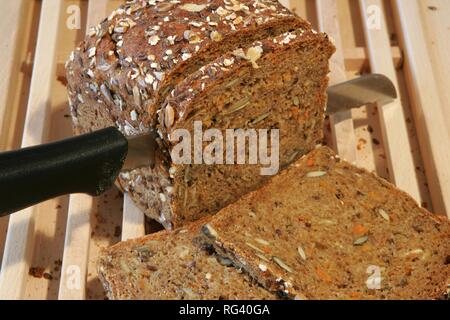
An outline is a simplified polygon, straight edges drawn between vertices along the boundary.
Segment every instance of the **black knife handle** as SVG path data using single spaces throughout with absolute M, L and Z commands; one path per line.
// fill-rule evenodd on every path
M 112 186 L 122 167 L 128 151 L 128 141 L 117 129 L 113 127 L 53 143 L 0 154 L 0 217 L 23 209 L 49 199 L 59 196 L 72 193 L 84 193 L 94 196 L 98 196 Z

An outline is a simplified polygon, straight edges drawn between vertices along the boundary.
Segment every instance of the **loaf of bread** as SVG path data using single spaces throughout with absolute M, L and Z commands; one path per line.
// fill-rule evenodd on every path
M 450 223 L 446 218 L 435 216 L 418 206 L 411 197 L 375 175 L 342 161 L 326 147 L 320 147 L 285 170 L 256 192 L 248 194 L 235 203 L 222 210 L 202 229 L 206 242 L 213 244 L 219 254 L 230 259 L 267 289 L 290 298 L 329 299 L 437 299 L 445 292 L 450 275 Z
M 161 232 L 144 237 L 140 239 L 123 242 L 103 251 L 98 262 L 98 270 L 99 276 L 106 290 L 108 298 L 124 300 L 136 299 L 141 300 L 166 299 L 211 300 L 224 299 L 228 300 L 241 299 L 261 300 L 276 299 L 276 295 L 270 293 L 242 274 L 232 266 L 230 261 L 216 256 L 212 250 L 199 241 L 201 223 L 197 222 L 183 229 L 178 229 L 170 234 L 166 231 Z
M 201 0 L 151 1 L 129 1 L 92 30 L 86 40 L 72 54 L 67 64 L 68 91 L 75 132 L 84 133 L 110 126 L 116 126 L 126 135 L 137 135 L 156 129 L 159 135 L 156 166 L 121 173 L 119 184 L 148 216 L 160 222 L 168 229 L 173 229 L 217 211 L 246 193 L 261 186 L 268 177 L 261 176 L 258 165 L 186 165 L 174 164 L 170 155 L 175 143 L 171 135 L 177 128 L 191 130 L 195 120 L 202 121 L 204 128 L 227 129 L 267 128 L 280 130 L 280 164 L 282 168 L 310 150 L 322 136 L 323 112 L 326 101 L 328 60 L 335 49 L 325 35 L 315 32 L 308 23 L 294 15 L 275 0 Z

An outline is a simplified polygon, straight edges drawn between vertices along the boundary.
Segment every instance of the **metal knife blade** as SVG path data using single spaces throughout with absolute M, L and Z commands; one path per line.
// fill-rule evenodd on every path
M 128 153 L 123 166 L 123 170 L 130 170 L 135 169 L 141 167 L 147 167 L 149 166 L 153 168 L 155 164 L 156 151 L 158 147 L 158 145 L 156 140 L 158 137 L 157 133 L 153 130 L 145 134 L 126 138 L 128 141 Z
M 369 74 L 332 86 L 328 88 L 328 100 L 326 112 L 330 114 L 355 108 L 372 103 L 386 103 L 391 101 L 397 97 L 396 89 L 390 79 L 383 75 L 379 74 Z M 128 154 L 126 158 L 123 170 L 132 170 L 140 167 L 155 166 L 155 157 L 157 146 L 156 140 L 158 136 L 156 132 L 152 132 L 128 138 Z
M 328 100 L 326 112 L 329 114 L 361 107 L 368 104 L 376 103 L 385 104 L 397 98 L 397 94 L 395 86 L 389 78 L 380 74 L 368 74 L 349 81 L 345 82 L 329 87 L 327 91 L 328 95 Z

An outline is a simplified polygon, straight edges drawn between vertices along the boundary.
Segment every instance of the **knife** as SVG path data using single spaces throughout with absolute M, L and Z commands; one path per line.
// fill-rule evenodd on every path
M 112 187 L 121 170 L 133 169 L 145 166 L 155 166 L 155 154 L 157 146 L 157 134 L 153 131 L 143 135 L 126 138 L 115 126 L 101 130 L 56 142 L 9 152 L 0 153 L 0 217 L 20 210 L 58 196 L 74 193 L 84 193 L 97 197 Z M 334 113 L 348 110 L 372 103 L 382 104 L 391 101 L 397 97 L 396 90 L 393 84 L 387 77 L 377 74 L 369 74 L 328 88 L 328 96 L 327 113 Z

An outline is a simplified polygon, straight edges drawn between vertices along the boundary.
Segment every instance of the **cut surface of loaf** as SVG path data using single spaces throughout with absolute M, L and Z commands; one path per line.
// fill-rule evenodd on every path
M 437 299 L 445 292 L 450 275 L 450 223 L 446 218 L 435 216 L 418 206 L 411 197 L 375 175 L 338 159 L 327 147 L 320 147 L 298 161 L 257 191 L 246 195 L 242 199 L 222 210 L 202 229 L 205 239 L 214 246 L 218 253 L 229 258 L 266 288 L 291 298 L 326 299 Z
M 311 149 L 322 136 L 323 110 L 326 100 L 328 60 L 335 49 L 325 35 L 313 31 L 308 23 L 291 13 L 276 1 L 183 0 L 173 2 L 139 1 L 128 2 L 90 32 L 89 36 L 71 56 L 67 64 L 69 100 L 75 129 L 79 134 L 110 126 L 117 126 L 125 135 L 136 135 L 156 128 L 160 135 L 156 166 L 123 172 L 119 180 L 120 185 L 147 215 L 163 224 L 168 229 L 174 229 L 218 210 L 247 192 L 258 188 L 264 181 L 258 166 L 226 165 L 173 165 L 170 155 L 173 144 L 169 135 L 176 128 L 191 128 L 193 120 L 202 120 L 205 126 L 221 129 L 254 128 L 280 129 L 281 150 L 280 159 L 282 168 Z M 256 62 L 254 54 L 249 54 L 249 49 L 258 56 Z
M 326 36 L 310 30 L 298 30 L 255 42 L 248 48 L 238 48 L 208 64 L 179 83 L 167 99 L 161 111 L 160 129 L 166 142 L 166 153 L 170 153 L 179 141 L 170 137 L 178 129 L 188 130 L 194 137 L 194 122 L 201 122 L 203 131 L 216 128 L 226 137 L 225 129 L 257 130 L 262 129 L 279 129 L 279 164 L 280 170 L 313 148 L 322 138 L 322 133 L 327 84 L 328 60 L 334 49 Z M 267 165 L 241 164 L 237 165 L 221 164 L 208 165 L 202 164 L 173 164 L 169 156 L 166 162 L 152 170 L 140 169 L 121 175 L 124 189 L 133 190 L 132 196 L 146 211 L 149 216 L 161 222 L 168 228 L 175 228 L 215 212 L 238 199 L 242 195 L 259 187 L 270 177 L 261 174 L 261 169 Z M 142 179 L 148 182 L 145 188 L 135 183 L 135 179 Z M 161 178 L 154 185 L 155 176 L 166 177 L 163 183 Z M 202 151 L 209 143 L 204 142 Z
M 216 256 L 211 249 L 201 243 L 199 238 L 201 223 L 196 223 L 186 228 L 177 230 L 171 233 L 164 231 L 138 239 L 120 243 L 103 251 L 98 262 L 98 273 L 109 299 L 128 300 L 132 299 L 147 300 L 178 300 L 182 299 L 193 300 L 210 300 L 223 299 L 227 300 L 242 299 L 252 299 L 263 300 L 276 299 L 277 296 L 268 292 L 232 266 L 230 261 Z

